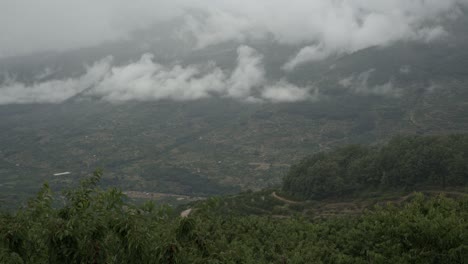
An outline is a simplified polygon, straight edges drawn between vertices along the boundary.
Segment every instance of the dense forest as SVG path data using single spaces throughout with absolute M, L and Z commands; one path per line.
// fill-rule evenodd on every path
M 468 263 L 468 196 L 459 191 L 455 197 L 448 192 L 435 195 L 416 194 L 402 203 L 384 203 L 355 214 L 318 218 L 303 214 L 280 215 L 274 211 L 270 214 L 238 213 L 220 208 L 235 205 L 226 198 L 213 198 L 190 205 L 194 211 L 186 217 L 181 217 L 180 212 L 166 205 L 157 205 L 152 202 L 137 205 L 116 188 L 103 189 L 101 185 L 102 171 L 96 171 L 93 176 L 85 179 L 76 187 L 55 195 L 46 183 L 36 196 L 15 212 L 0 212 L 0 263 L 225 263 Z M 399 137 L 383 146 L 351 146 L 326 153 L 317 154 L 293 167 L 285 179 L 284 191 L 294 196 L 311 199 L 356 192 L 361 190 L 435 186 L 440 188 L 466 183 L 468 140 L 466 135 L 430 137 Z M 268 190 L 256 193 L 249 192 L 233 197 L 247 206 L 241 210 L 248 210 L 248 202 L 265 203 L 260 211 L 265 211 L 280 203 Z M 290 207 L 304 207 L 307 203 L 289 203 Z
M 466 185 L 468 181 L 468 135 L 457 135 L 431 136 L 427 137 L 419 136 L 396 137 L 384 146 L 368 146 L 354 145 L 341 148 L 328 152 L 319 153 L 305 159 L 297 165 L 293 166 L 284 179 L 283 191 L 292 196 L 303 199 L 316 199 L 350 195 L 369 190 L 381 190 L 431 188 L 441 189 L 451 186 L 457 187 Z

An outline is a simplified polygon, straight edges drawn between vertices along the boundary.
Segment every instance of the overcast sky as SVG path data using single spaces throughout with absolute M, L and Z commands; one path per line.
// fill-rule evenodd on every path
M 183 16 L 186 22 L 180 31 L 197 36 L 197 46 L 202 47 L 229 40 L 243 41 L 249 38 L 260 38 L 268 33 L 273 34 L 278 41 L 283 43 L 304 44 L 301 57 L 286 67 L 292 68 L 302 60 L 319 59 L 332 53 L 354 51 L 373 45 L 383 45 L 399 40 L 412 40 L 431 41 L 447 33 L 440 23 L 444 19 L 455 18 L 460 15 L 460 5 L 466 5 L 468 0 L 254 0 L 133 0 L 1 0 L 0 5 L 0 57 L 46 50 L 61 50 L 93 45 L 109 40 L 124 38 L 133 30 L 148 27 L 158 22 Z M 205 16 L 192 16 L 186 11 L 195 9 L 202 11 Z
M 226 73 L 214 65 L 161 65 L 154 61 L 151 54 L 142 54 L 141 59 L 126 65 L 114 66 L 111 59 L 106 58 L 89 67 L 83 76 L 73 79 L 49 80 L 28 85 L 10 79 L 0 86 L 0 104 L 39 102 L 61 102 L 89 88 L 88 94 L 97 95 L 110 101 L 171 99 L 176 100 L 192 100 L 213 96 L 228 97 L 250 101 L 287 102 L 301 100 L 311 100 L 317 97 L 317 89 L 310 87 L 297 87 L 285 80 L 275 81 L 265 80 L 265 68 L 263 64 L 263 55 L 248 46 L 248 40 L 272 36 L 278 43 L 297 46 L 297 51 L 283 66 L 284 72 L 294 71 L 301 64 L 322 60 L 334 55 L 350 53 L 373 46 L 387 46 L 399 41 L 430 42 L 439 41 L 452 34 L 445 26 L 447 22 L 455 20 L 464 15 L 462 9 L 468 7 L 468 0 L 152 0 L 0 0 L 0 58 L 49 50 L 63 51 L 131 37 L 131 32 L 156 26 L 160 23 L 177 18 L 183 22 L 169 34 L 182 40 L 194 40 L 192 49 L 205 48 L 215 44 L 231 41 L 239 42 L 237 67 Z M 366 89 L 353 89 L 361 93 L 371 93 L 366 83 L 372 71 L 360 76 L 350 77 L 346 83 L 366 84 Z M 377 89 L 382 94 L 397 94 L 389 83 Z M 357 85 L 344 85 L 352 89 Z

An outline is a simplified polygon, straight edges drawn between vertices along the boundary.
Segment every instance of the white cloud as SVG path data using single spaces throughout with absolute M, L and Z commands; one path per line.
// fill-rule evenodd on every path
M 277 103 L 288 102 L 293 102 L 311 100 L 316 99 L 317 93 L 313 96 L 309 93 L 309 89 L 304 88 L 300 88 L 296 86 L 285 81 L 281 81 L 273 85 L 266 87 L 262 92 L 261 97 L 269 101 Z
M 337 52 L 326 48 L 322 45 L 317 45 L 319 46 L 307 46 L 303 48 L 298 52 L 296 56 L 286 63 L 282 68 L 287 71 L 291 71 L 299 65 L 303 64 L 307 62 L 320 61 L 325 59 L 329 57 L 332 53 Z
M 255 51 L 251 48 L 247 46 L 241 46 L 238 50 L 238 63 L 236 68 L 233 72 L 228 82 L 227 89 L 227 96 L 235 98 L 245 98 L 249 96 L 253 88 L 258 87 L 264 84 L 266 82 L 264 69 L 262 63 L 262 56 Z
M 86 74 L 76 79 L 71 78 L 63 80 L 56 80 L 34 83 L 29 86 L 23 83 L 17 82 L 13 80 L 7 80 L 6 83 L 0 86 L 0 105 L 7 104 L 41 103 L 60 103 L 91 87 L 96 83 L 100 81 L 109 70 L 110 66 L 111 58 L 106 58 L 87 68 Z
M 206 74 L 202 74 L 201 68 L 196 66 L 183 67 L 178 65 L 171 68 L 165 67 L 152 61 L 153 57 L 151 54 L 145 54 L 139 61 L 123 66 L 117 67 L 113 67 L 103 80 L 87 93 L 100 96 L 104 99 L 110 101 L 124 101 L 133 100 L 146 101 L 166 99 L 181 100 L 194 100 L 208 97 L 213 93 L 217 93 L 221 92 L 224 86 L 225 75 L 219 68 L 215 68 L 210 72 Z
M 226 97 L 248 102 L 292 102 L 312 99 L 308 89 L 297 87 L 283 80 L 272 84 L 266 80 L 262 56 L 255 50 L 246 46 L 239 46 L 238 51 L 238 62 L 236 67 L 229 75 L 212 63 L 205 65 L 174 66 L 168 67 L 154 62 L 152 54 L 144 54 L 139 61 L 120 66 L 112 66 L 112 58 L 107 58 L 96 63 L 92 67 L 88 67 L 86 73 L 79 78 L 38 82 L 31 85 L 10 81 L 0 86 L 0 104 L 27 103 L 59 103 L 79 94 L 83 96 L 94 96 L 110 102 L 121 102 L 133 100 L 140 101 L 172 100 L 181 101 L 196 100 L 211 97 Z

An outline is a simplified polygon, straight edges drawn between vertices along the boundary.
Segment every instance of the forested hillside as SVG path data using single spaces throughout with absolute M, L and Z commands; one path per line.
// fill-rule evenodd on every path
M 305 159 L 293 167 L 284 179 L 283 191 L 294 197 L 305 199 L 313 199 L 342 196 L 348 196 L 365 191 L 385 191 L 399 189 L 414 190 L 412 189 L 431 188 L 441 189 L 451 186 L 459 187 L 468 184 L 468 135 L 460 135 L 436 136 L 424 137 L 420 136 L 398 137 L 391 140 L 388 144 L 380 146 L 367 146 L 355 145 L 343 147 L 329 152 L 322 152 Z

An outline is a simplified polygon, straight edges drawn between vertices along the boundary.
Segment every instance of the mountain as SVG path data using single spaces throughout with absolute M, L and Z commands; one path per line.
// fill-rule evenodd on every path
M 283 65 L 296 51 L 297 47 L 278 43 L 269 38 L 249 41 L 251 56 L 260 60 L 268 83 L 274 87 L 276 83 L 307 88 L 310 94 L 308 99 L 295 98 L 290 101 L 276 101 L 250 102 L 222 96 L 211 96 L 194 100 L 140 99 L 115 102 L 96 95 L 90 96 L 85 89 L 65 100 L 52 103 L 25 102 L 18 104 L 0 105 L 0 199 L 17 200 L 35 190 L 43 180 L 49 180 L 55 189 L 72 184 L 98 167 L 106 171 L 103 183 L 120 186 L 124 191 L 200 196 L 229 193 L 278 185 L 290 166 L 311 153 L 350 143 L 375 143 L 384 142 L 394 135 L 428 135 L 466 132 L 468 128 L 468 91 L 465 87 L 468 83 L 468 39 L 464 29 L 466 19 L 452 25 L 456 34 L 447 40 L 429 43 L 400 42 L 384 47 L 372 47 L 349 54 L 333 56 L 323 61 L 305 64 L 290 72 L 282 69 Z M 137 62 L 143 53 L 154 53 L 152 61 L 165 65 L 187 67 L 215 63 L 229 79 L 228 73 L 240 68 L 239 42 L 230 42 L 195 50 L 186 43 L 174 41 L 168 33 L 174 21 L 151 31 L 135 32 L 135 38 L 72 51 L 46 53 L 0 59 L 0 71 L 5 84 L 13 79 L 18 83 L 29 85 L 62 81 L 60 85 L 77 80 L 88 71 L 83 65 L 90 65 L 109 55 L 114 56 L 114 71 L 132 62 Z M 261 96 L 261 91 L 253 84 L 252 96 Z M 72 172 L 67 176 L 52 176 L 62 172 Z

